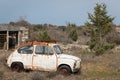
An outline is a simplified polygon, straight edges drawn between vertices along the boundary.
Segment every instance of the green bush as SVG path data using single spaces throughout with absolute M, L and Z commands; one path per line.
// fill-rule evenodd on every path
M 38 38 L 38 40 L 42 40 L 45 41 L 43 40 L 47 41 L 52 40 L 50 36 L 49 36 L 47 31 L 43 31 L 45 32 L 39 33 Z
M 111 49 L 114 48 L 115 45 L 113 44 L 107 43 L 102 44 L 100 47 L 100 45 L 95 49 L 96 55 L 100 55 L 106 52 L 106 51 Z
M 36 25 L 33 25 L 33 30 L 36 31 L 43 30 L 41 31 L 46 30 L 47 27 L 40 24 Z
M 77 41 L 78 37 L 77 31 L 75 30 L 74 30 L 70 32 L 69 36 L 73 41 Z

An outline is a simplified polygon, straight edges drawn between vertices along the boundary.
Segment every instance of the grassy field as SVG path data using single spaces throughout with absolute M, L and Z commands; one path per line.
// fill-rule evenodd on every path
M 81 50 L 77 48 L 75 49 L 69 53 L 67 54 L 71 54 L 79 57 L 82 59 L 82 73 L 80 74 L 73 74 L 69 76 L 56 75 L 56 73 L 50 72 L 49 73 L 47 72 L 34 71 L 26 72 L 25 71 L 23 72 L 17 73 L 19 72 L 13 72 L 7 67 L 6 63 L 6 59 L 12 51 L 0 51 L 0 80 L 120 80 L 120 51 L 114 52 L 114 50 L 112 51 L 107 52 L 107 53 L 100 56 L 96 56 L 92 53 L 85 50 Z

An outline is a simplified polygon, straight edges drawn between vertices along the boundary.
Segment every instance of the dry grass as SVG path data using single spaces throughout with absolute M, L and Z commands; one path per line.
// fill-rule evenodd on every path
M 56 73 L 54 72 L 41 72 L 37 71 L 25 72 L 18 73 L 16 72 L 12 72 L 6 65 L 5 59 L 6 59 L 11 52 L 12 51 L 0 51 L 0 80 L 120 80 L 120 52 L 114 53 L 115 52 L 110 52 L 100 56 L 93 56 L 95 55 L 91 53 L 86 51 L 81 51 L 80 49 L 76 49 L 70 53 L 68 54 L 72 54 L 76 56 L 81 57 L 82 61 L 82 71 L 81 75 L 77 74 L 75 75 L 73 74 L 69 76 L 56 75 Z

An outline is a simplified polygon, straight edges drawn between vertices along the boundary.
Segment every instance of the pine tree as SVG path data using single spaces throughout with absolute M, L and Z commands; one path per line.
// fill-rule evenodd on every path
M 106 14 L 108 13 L 106 9 L 106 5 L 104 4 L 96 4 L 96 6 L 94 8 L 94 13 L 93 14 L 89 13 L 88 12 L 88 16 L 90 21 L 86 23 L 86 26 L 88 26 L 91 32 L 91 37 L 90 48 L 96 50 L 94 51 L 98 54 L 100 54 L 104 53 L 105 49 L 103 48 L 106 46 L 111 46 L 107 44 L 109 43 L 106 43 L 106 41 L 104 37 L 113 29 L 112 22 L 114 19 L 115 18 L 112 18 Z
M 78 31 L 74 30 L 70 32 L 69 36 L 73 41 L 77 41 L 78 37 L 77 32 Z
M 37 40 L 47 41 L 51 40 L 51 38 L 48 33 L 47 31 L 42 32 L 44 33 L 39 33 L 38 37 L 39 39 Z

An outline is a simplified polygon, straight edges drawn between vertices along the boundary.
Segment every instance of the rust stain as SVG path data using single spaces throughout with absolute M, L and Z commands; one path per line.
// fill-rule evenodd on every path
M 56 41 L 32 41 L 30 42 L 24 42 L 22 43 L 18 46 L 16 46 L 16 50 L 17 49 L 23 46 L 28 46 L 37 45 L 41 45 L 46 46 L 50 43 L 56 43 Z
M 17 46 L 17 49 L 24 46 L 29 46 L 38 45 L 47 46 L 52 43 L 57 43 L 55 42 L 43 42 L 45 41 L 40 42 L 36 41 L 31 41 L 33 42 L 25 42 L 21 44 L 19 45 L 21 46 Z M 34 55 L 34 54 L 33 52 L 32 59 L 32 65 L 30 66 L 25 66 L 26 69 L 38 70 L 45 71 L 50 71 L 50 69 L 45 69 L 38 66 L 34 66 L 34 57 L 38 56 L 39 55 Z M 55 53 L 56 59 L 56 69 L 57 71 L 58 63 L 58 58 L 56 54 Z M 48 55 L 45 56 L 48 56 L 47 58 L 49 58 L 49 56 Z M 29 56 L 29 54 L 26 55 Z M 40 55 L 43 56 L 44 56 L 44 55 Z

